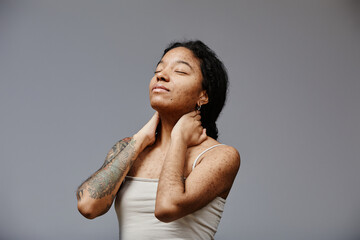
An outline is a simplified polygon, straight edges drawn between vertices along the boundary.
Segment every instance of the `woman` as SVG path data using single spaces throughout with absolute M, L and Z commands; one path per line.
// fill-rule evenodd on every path
M 86 217 L 92 219 L 107 212 L 116 197 L 115 206 L 118 217 L 121 237 L 125 239 L 213 239 L 223 212 L 224 205 L 240 165 L 240 156 L 235 148 L 217 142 L 217 128 L 215 123 L 225 103 L 228 82 L 225 68 L 213 51 L 200 41 L 175 42 L 165 50 L 161 60 L 157 65 L 154 77 L 150 80 L 149 91 L 151 107 L 157 111 L 147 124 L 132 137 L 121 140 L 110 150 L 102 167 L 81 185 L 77 190 L 78 210 Z

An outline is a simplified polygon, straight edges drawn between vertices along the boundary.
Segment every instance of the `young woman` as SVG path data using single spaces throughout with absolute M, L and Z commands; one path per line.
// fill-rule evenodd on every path
M 115 207 L 119 221 L 120 235 L 121 239 L 213 239 L 220 221 L 225 202 L 240 166 L 240 156 L 236 149 L 218 142 L 216 121 L 225 103 L 228 83 L 226 69 L 213 51 L 200 41 L 174 42 L 165 51 L 156 68 L 154 76 L 150 81 L 149 92 L 151 106 L 156 112 L 147 124 L 137 133 L 116 143 L 108 153 L 104 165 L 77 189 L 78 209 L 86 217 L 92 219 L 107 212 L 115 199 Z

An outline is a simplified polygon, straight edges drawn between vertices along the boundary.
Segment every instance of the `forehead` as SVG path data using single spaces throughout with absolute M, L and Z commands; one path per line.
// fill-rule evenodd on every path
M 195 68 L 199 68 L 200 66 L 200 62 L 198 58 L 194 55 L 192 51 L 184 47 L 178 47 L 170 50 L 164 55 L 159 63 L 169 63 L 181 61 L 184 61 L 188 63 L 193 67 Z

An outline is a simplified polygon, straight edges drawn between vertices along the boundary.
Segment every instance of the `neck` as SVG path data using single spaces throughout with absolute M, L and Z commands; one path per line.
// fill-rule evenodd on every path
M 171 140 L 171 133 L 173 128 L 182 115 L 180 116 L 170 115 L 164 114 L 160 114 L 160 126 L 158 130 L 158 134 L 157 138 L 156 143 L 159 147 L 164 149 L 168 148 L 169 145 Z

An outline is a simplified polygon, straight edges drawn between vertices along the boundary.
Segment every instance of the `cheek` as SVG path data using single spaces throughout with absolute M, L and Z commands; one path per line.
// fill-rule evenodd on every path
M 196 92 L 192 89 L 180 89 L 176 91 L 176 96 L 183 99 L 192 99 L 196 96 Z
M 177 88 L 175 96 L 180 100 L 183 102 L 187 102 L 190 104 L 191 104 L 197 101 L 200 91 L 199 86 L 196 85 L 196 84 L 192 84 L 194 85 L 180 86 Z

